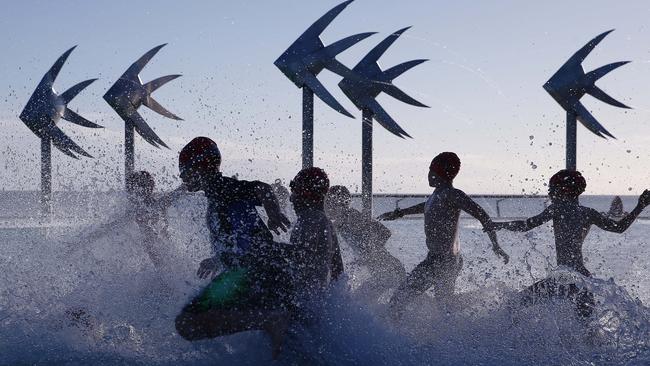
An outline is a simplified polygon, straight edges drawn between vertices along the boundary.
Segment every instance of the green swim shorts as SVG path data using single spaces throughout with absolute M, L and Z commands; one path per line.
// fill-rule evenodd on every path
M 252 286 L 248 270 L 244 268 L 236 268 L 222 272 L 216 277 L 212 281 L 189 305 L 193 311 L 201 312 L 216 308 L 227 309 L 234 308 L 247 305 L 250 300 L 252 290 Z

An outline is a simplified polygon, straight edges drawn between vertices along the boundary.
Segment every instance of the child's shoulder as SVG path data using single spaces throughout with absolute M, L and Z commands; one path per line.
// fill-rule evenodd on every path
M 452 187 L 450 187 L 447 191 L 447 193 L 451 199 L 452 198 L 456 199 L 468 197 L 468 195 L 462 190 L 458 188 Z

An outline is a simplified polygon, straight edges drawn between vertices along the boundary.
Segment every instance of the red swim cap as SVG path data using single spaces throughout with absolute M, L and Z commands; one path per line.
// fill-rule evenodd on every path
M 586 181 L 580 172 L 569 170 L 562 170 L 551 176 L 549 183 L 549 190 L 552 190 L 554 194 L 561 196 L 573 198 L 577 197 L 585 191 L 586 187 Z
M 187 170 L 193 170 L 201 167 L 206 168 L 219 166 L 221 162 L 221 155 L 217 144 L 209 138 L 205 137 L 196 137 L 185 146 L 181 151 L 179 155 L 179 169 L 181 173 Z
M 436 156 L 432 161 L 430 165 L 430 170 L 434 172 L 439 178 L 449 181 L 452 181 L 457 175 L 460 169 L 460 165 L 461 165 L 459 157 L 455 153 L 451 152 L 443 152 Z
M 323 201 L 329 189 L 329 179 L 324 170 L 316 167 L 306 168 L 300 171 L 290 183 L 291 192 L 302 199 L 317 202 Z

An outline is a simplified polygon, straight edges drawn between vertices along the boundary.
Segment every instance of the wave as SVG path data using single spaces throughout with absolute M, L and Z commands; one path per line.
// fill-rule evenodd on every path
M 156 269 L 138 243 L 139 229 L 132 223 L 124 223 L 106 236 L 89 241 L 83 238 L 104 223 L 84 222 L 82 231 L 63 233 L 53 239 L 23 231 L 12 238 L 0 249 L 0 265 L 3 270 L 0 285 L 0 364 L 200 364 L 257 365 L 271 363 L 270 342 L 262 332 L 248 332 L 212 340 L 190 343 L 175 334 L 174 319 L 180 310 L 206 283 L 195 277 L 196 264 L 208 254 L 207 236 L 199 210 L 181 205 L 170 210 L 170 238 L 159 243 L 166 259 L 163 267 Z M 529 307 L 516 306 L 517 291 L 505 283 L 461 293 L 445 302 L 424 295 L 409 307 L 399 322 L 392 321 L 384 300 L 377 302 L 360 296 L 355 291 L 363 277 L 353 275 L 333 289 L 321 311 L 319 321 L 308 328 L 292 328 L 279 365 L 420 365 L 425 364 L 448 365 L 592 364 L 639 365 L 650 363 L 650 313 L 647 307 L 612 280 L 586 278 L 561 269 L 549 274 L 557 279 L 574 281 L 594 294 L 597 305 L 593 316 L 585 321 L 576 316 L 573 304 L 565 300 L 540 301 Z

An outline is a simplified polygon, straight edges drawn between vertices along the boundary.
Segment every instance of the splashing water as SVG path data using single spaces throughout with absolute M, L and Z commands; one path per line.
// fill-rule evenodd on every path
M 165 259 L 163 268 L 155 269 L 138 242 L 140 233 L 135 223 L 125 223 L 108 235 L 92 241 L 83 241 L 101 222 L 86 220 L 73 230 L 68 227 L 49 231 L 47 235 L 28 228 L 5 232 L 0 254 L 0 265 L 3 269 L 0 285 L 0 364 L 217 364 L 250 365 L 270 363 L 270 342 L 262 332 L 250 332 L 193 343 L 185 341 L 175 333 L 174 319 L 184 304 L 206 284 L 194 275 L 199 261 L 209 255 L 207 233 L 203 223 L 204 200 L 183 198 L 168 210 L 171 238 L 159 243 Z M 333 289 L 323 310 L 321 321 L 308 329 L 292 329 L 279 364 L 356 365 L 482 364 L 487 365 L 551 364 L 591 365 L 595 364 L 638 365 L 650 363 L 650 311 L 642 302 L 612 280 L 584 279 L 560 269 L 549 274 L 559 279 L 571 278 L 593 293 L 598 305 L 594 314 L 588 321 L 577 319 L 572 304 L 561 300 L 541 302 L 527 308 L 512 306 L 517 290 L 541 277 L 540 268 L 548 268 L 551 233 L 543 231 L 527 237 L 503 235 L 502 242 L 520 243 L 509 248 L 514 262 L 502 269 L 491 256 L 477 225 L 463 220 L 461 232 L 466 265 L 457 284 L 457 296 L 451 301 L 441 302 L 430 296 L 423 296 L 410 306 L 399 324 L 391 322 L 385 302 L 369 303 L 352 292 L 365 278 L 362 269 L 354 269 L 351 250 L 344 250 L 349 280 Z M 411 269 L 423 255 L 421 240 L 421 221 L 409 220 L 389 223 L 394 234 L 388 247 Z M 110 218 L 121 215 L 119 203 Z M 629 245 L 640 248 L 643 244 L 638 239 Z M 606 244 L 605 239 L 596 234 L 594 240 Z

